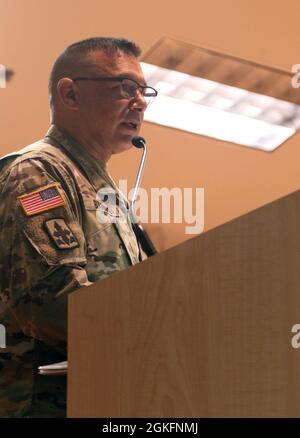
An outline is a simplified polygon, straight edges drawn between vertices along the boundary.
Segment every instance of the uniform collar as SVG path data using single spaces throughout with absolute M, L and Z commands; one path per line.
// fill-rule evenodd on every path
M 53 124 L 50 127 L 45 136 L 45 141 L 48 142 L 47 140 L 53 141 L 63 148 L 74 162 L 79 166 L 97 192 L 104 185 L 102 180 L 104 180 L 111 185 L 110 177 L 107 171 L 106 164 L 102 161 L 96 161 L 94 157 L 91 156 L 82 145 L 63 129 Z

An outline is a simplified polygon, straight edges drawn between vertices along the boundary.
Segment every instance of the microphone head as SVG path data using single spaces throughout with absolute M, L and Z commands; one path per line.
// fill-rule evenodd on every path
M 132 144 L 137 148 L 143 148 L 145 146 L 146 142 L 144 138 L 140 136 L 134 136 L 132 139 Z

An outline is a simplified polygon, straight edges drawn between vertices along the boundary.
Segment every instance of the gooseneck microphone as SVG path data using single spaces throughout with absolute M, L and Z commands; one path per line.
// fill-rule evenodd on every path
M 147 149 L 146 142 L 144 138 L 140 136 L 136 136 L 132 138 L 132 143 L 135 147 L 139 149 L 143 148 L 143 153 L 138 172 L 136 180 L 130 208 L 130 214 L 133 220 L 135 217 L 135 204 L 138 190 L 139 190 L 140 183 L 142 175 L 144 170 L 145 162 L 147 154 Z
M 140 136 L 136 136 L 132 138 L 132 144 L 137 148 L 142 148 L 146 147 L 146 142 L 144 138 Z
M 136 148 L 141 149 L 143 148 L 143 153 L 138 172 L 136 180 L 133 194 L 130 207 L 129 213 L 134 232 L 135 232 L 136 236 L 142 247 L 142 248 L 149 257 L 157 253 L 153 243 L 147 233 L 137 221 L 135 215 L 135 204 L 138 190 L 140 186 L 140 183 L 144 168 L 147 154 L 147 149 L 146 142 L 144 138 L 140 136 L 134 136 L 132 139 L 132 143 Z

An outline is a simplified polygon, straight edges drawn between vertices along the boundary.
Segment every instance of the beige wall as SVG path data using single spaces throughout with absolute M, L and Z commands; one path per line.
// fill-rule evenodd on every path
M 0 63 L 14 69 L 17 73 L 7 89 L 0 89 L 0 141 L 1 155 L 23 146 L 42 136 L 48 126 L 49 120 L 47 100 L 47 79 L 52 62 L 67 44 L 83 38 L 98 35 L 122 36 L 135 40 L 146 50 L 162 36 L 166 35 L 273 66 L 290 70 L 291 65 L 300 62 L 299 28 L 300 6 L 299 0 L 184 0 L 154 0 L 150 2 L 114 0 L 114 2 L 90 0 L 0 0 Z M 272 154 L 251 150 L 231 144 L 145 123 L 141 133 L 147 138 L 149 145 L 149 157 L 143 181 L 143 187 L 205 187 L 205 231 L 295 190 L 300 187 L 300 135 L 295 136 Z M 184 225 L 148 225 L 149 231 L 159 248 L 164 249 L 191 237 L 184 234 Z M 129 184 L 133 184 L 139 160 L 139 151 L 133 150 L 116 157 L 111 161 L 110 169 L 115 178 L 128 178 Z

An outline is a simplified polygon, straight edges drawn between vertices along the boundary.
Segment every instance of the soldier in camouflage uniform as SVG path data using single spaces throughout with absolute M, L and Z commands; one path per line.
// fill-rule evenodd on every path
M 143 95 L 143 86 L 136 89 L 134 97 L 126 99 L 118 81 L 103 82 L 89 81 L 76 82 L 71 79 L 73 74 L 85 76 L 121 76 L 123 71 L 137 81 L 145 83 L 137 59 L 140 50 L 133 43 L 123 40 L 96 38 L 74 44 L 67 49 L 54 65 L 50 81 L 50 93 L 52 101 L 52 124 L 44 139 L 4 157 L 0 162 L 0 218 L 1 222 L 0 281 L 0 323 L 4 325 L 7 333 L 6 348 L 0 350 L 0 417 L 65 417 L 66 380 L 64 376 L 42 376 L 37 374 L 37 366 L 66 360 L 67 318 L 67 299 L 69 293 L 137 263 L 146 258 L 137 241 L 128 216 L 123 221 L 113 220 L 110 208 L 102 208 L 101 222 L 96 210 L 105 202 L 96 195 L 99 189 L 107 188 L 122 196 L 108 172 L 106 162 L 112 153 L 117 153 L 129 148 L 132 136 L 138 133 L 146 105 Z M 110 94 L 112 100 L 105 99 L 106 115 L 103 111 L 101 98 Z M 81 85 L 89 83 L 89 88 Z M 97 144 L 97 135 L 101 140 Z

